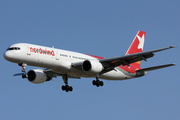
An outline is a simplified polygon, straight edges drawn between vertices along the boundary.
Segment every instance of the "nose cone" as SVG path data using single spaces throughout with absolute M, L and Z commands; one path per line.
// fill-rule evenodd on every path
M 11 57 L 12 57 L 12 53 L 10 51 L 6 51 L 4 54 L 4 58 L 9 61 L 10 61 Z

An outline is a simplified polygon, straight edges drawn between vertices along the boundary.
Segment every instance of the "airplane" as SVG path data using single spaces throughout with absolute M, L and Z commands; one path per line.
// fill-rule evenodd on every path
M 142 60 L 147 61 L 147 59 L 153 57 L 154 53 L 176 47 L 177 46 L 171 46 L 167 47 L 143 52 L 143 48 L 145 39 L 146 32 L 139 30 L 130 46 L 125 55 L 114 57 L 107 58 L 86 54 L 70 51 L 48 47 L 31 44 L 25 43 L 19 43 L 11 45 L 4 53 L 4 58 L 8 61 L 15 63 L 22 67 L 22 73 L 14 74 L 14 76 L 22 75 L 22 78 L 26 78 L 32 83 L 37 84 L 52 80 L 54 77 L 61 76 L 65 84 L 60 88 L 64 91 L 69 92 L 73 91 L 73 87 L 68 85 L 68 79 L 71 78 L 80 79 L 81 77 L 94 78 L 96 79 L 92 81 L 93 85 L 98 87 L 104 85 L 103 81 L 98 79 L 111 80 L 125 80 L 140 77 L 146 75 L 148 71 L 159 69 L 176 65 L 177 64 L 169 64 L 152 67 L 144 68 L 140 67 Z M 27 72 L 25 69 L 27 65 L 34 66 L 42 68 L 43 69 L 33 69 Z

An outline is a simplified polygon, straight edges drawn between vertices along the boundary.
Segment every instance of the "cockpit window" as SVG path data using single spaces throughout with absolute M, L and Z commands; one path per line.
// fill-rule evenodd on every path
M 20 48 L 18 47 L 11 47 L 6 50 L 20 50 Z

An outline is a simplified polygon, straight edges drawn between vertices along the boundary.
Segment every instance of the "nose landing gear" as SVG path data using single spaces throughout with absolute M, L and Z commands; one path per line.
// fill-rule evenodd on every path
M 22 67 L 22 72 L 26 72 L 25 69 L 27 65 L 26 63 L 19 63 L 18 65 Z
M 24 79 L 28 77 L 25 69 L 27 65 L 26 63 L 19 63 L 18 65 L 22 67 L 22 73 L 23 71 L 22 76 L 23 80 Z

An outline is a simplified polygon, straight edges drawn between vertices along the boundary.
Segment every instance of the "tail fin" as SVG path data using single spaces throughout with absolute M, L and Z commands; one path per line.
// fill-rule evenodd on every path
M 143 49 L 145 37 L 146 32 L 142 31 L 138 31 L 138 32 L 133 41 L 126 53 L 126 55 L 136 53 L 143 52 Z M 135 66 L 138 67 L 140 67 L 140 65 L 141 61 L 139 61 L 135 63 L 131 63 Z

